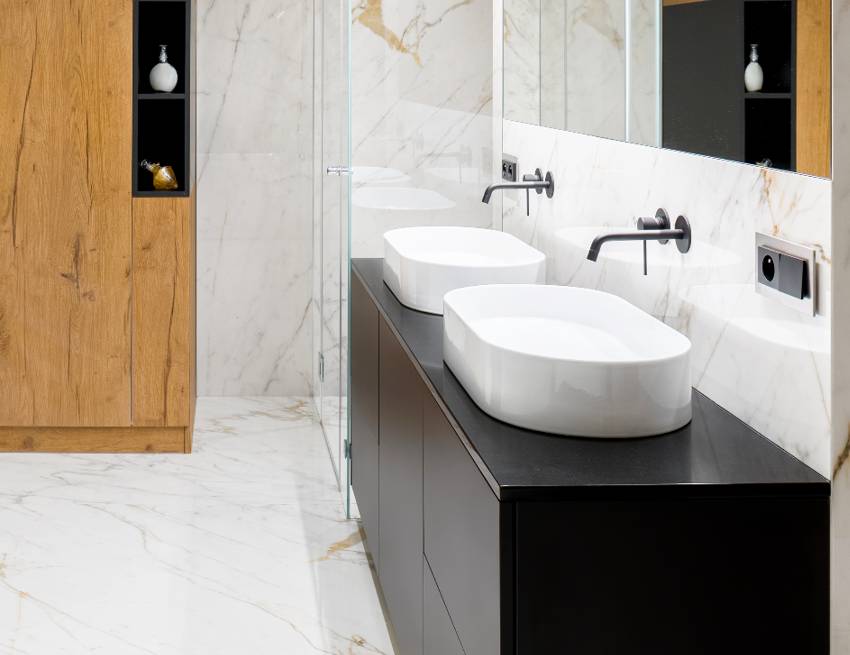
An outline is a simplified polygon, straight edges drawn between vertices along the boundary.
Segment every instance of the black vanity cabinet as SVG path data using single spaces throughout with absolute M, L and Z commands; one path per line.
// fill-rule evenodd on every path
M 363 528 L 367 536 L 367 545 L 375 565 L 380 564 L 379 516 L 379 423 L 380 401 L 379 377 L 380 355 L 379 327 L 381 320 L 378 310 L 361 284 L 352 284 L 351 323 L 353 327 L 350 334 L 351 347 L 350 364 L 351 368 L 350 413 L 352 444 L 351 472 L 352 484 L 357 490 L 356 495 Z M 356 449 L 357 457 L 352 457 Z
M 510 552 L 501 548 L 503 530 L 510 537 L 512 506 L 500 504 L 435 400 L 429 396 L 426 400 L 424 411 L 424 553 L 466 655 L 486 655 L 503 653 L 501 641 L 503 595 L 510 600 L 511 573 L 502 574 L 502 563 L 510 565 Z M 512 608 L 509 603 L 505 610 L 509 617 Z
M 829 606 L 829 482 L 695 391 L 693 423 L 675 433 L 649 439 L 612 441 L 565 438 L 510 427 L 482 413 L 442 361 L 442 318 L 403 308 L 381 281 L 380 260 L 355 260 L 351 286 L 351 400 L 352 478 L 368 547 L 374 559 L 399 655 L 647 655 L 801 655 L 827 655 Z
M 426 563 L 423 596 L 423 649 L 424 655 L 465 655 L 450 616 L 432 574 Z
M 411 655 L 422 655 L 423 594 L 423 524 L 422 413 L 425 394 L 423 383 L 387 324 L 383 319 L 380 323 L 380 436 L 379 459 L 379 558 L 377 569 L 400 652 Z M 370 543 L 375 540 L 366 534 Z
M 501 564 L 512 560 L 501 556 L 502 533 L 510 535 L 512 506 L 500 504 L 409 359 L 396 336 L 355 279 L 352 286 L 352 479 L 366 537 L 378 574 L 400 653 L 407 655 L 452 655 L 451 647 L 460 655 L 501 654 L 501 628 L 512 624 L 501 620 L 502 597 L 506 595 L 501 580 L 511 583 L 511 575 L 501 576 Z

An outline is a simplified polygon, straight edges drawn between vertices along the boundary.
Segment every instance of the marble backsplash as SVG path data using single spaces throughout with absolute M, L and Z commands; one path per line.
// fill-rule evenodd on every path
M 531 217 L 525 217 L 525 193 L 513 192 L 504 194 L 503 228 L 548 254 L 548 282 L 600 289 L 616 293 L 686 334 L 692 341 L 692 380 L 695 387 L 827 477 L 831 470 L 830 443 L 830 181 L 702 157 L 504 121 L 503 151 L 518 157 L 521 174 L 539 167 L 553 172 L 557 190 L 552 200 L 532 194 Z M 819 253 L 819 316 L 811 318 L 754 293 L 754 233 L 761 232 L 812 245 Z M 630 228 L 638 216 L 653 215 L 658 207 L 689 217 L 695 234 L 691 252 L 681 256 L 673 245 L 648 244 L 649 275 L 643 277 L 641 247 L 635 243 L 608 243 L 595 264 L 585 259 L 592 236 L 614 228 Z
M 312 96 L 313 92 L 312 35 L 313 4 L 302 0 L 199 0 L 197 14 L 198 79 L 197 126 L 198 170 L 198 395 L 310 395 L 312 382 L 312 325 L 309 314 L 312 292 Z

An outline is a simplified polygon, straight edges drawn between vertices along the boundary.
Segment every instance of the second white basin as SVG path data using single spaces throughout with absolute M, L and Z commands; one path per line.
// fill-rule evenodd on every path
M 488 414 L 516 426 L 557 434 L 609 438 L 639 437 L 661 434 L 681 428 L 691 420 L 690 342 L 686 337 L 618 296 L 594 290 L 559 286 L 525 285 L 491 285 L 454 290 L 444 297 L 444 360 L 474 401 Z
M 423 226 L 392 230 L 384 233 L 384 253 L 383 274 L 384 280 L 402 304 L 418 310 L 435 314 L 443 314 L 443 296 L 451 290 L 474 285 L 505 283 L 542 283 L 545 279 L 545 255 L 510 234 L 495 230 L 467 227 Z

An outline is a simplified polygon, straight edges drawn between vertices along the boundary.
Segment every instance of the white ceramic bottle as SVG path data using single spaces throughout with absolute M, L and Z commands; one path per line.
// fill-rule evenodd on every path
M 758 44 L 751 44 L 750 61 L 745 70 L 745 87 L 748 92 L 757 92 L 762 90 L 764 79 L 763 69 L 759 63 Z
M 160 45 L 161 50 L 158 64 L 154 66 L 150 73 L 149 78 L 151 86 L 155 91 L 169 93 L 173 91 L 177 84 L 178 80 L 178 75 L 176 70 L 168 61 L 166 45 Z

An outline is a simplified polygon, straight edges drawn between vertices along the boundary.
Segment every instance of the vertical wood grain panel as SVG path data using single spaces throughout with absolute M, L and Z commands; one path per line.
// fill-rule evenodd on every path
M 826 177 L 831 175 L 831 7 L 830 0 L 797 0 L 797 30 L 796 129 L 797 139 L 796 148 L 797 172 Z
M 190 319 L 193 286 L 191 279 L 193 202 L 192 198 L 134 198 L 133 207 L 133 426 L 185 426 L 189 425 L 191 394 L 190 380 L 192 352 L 191 344 L 193 331 Z
M 191 178 L 191 185 L 189 258 L 190 270 L 189 278 L 190 288 L 189 321 L 190 338 L 189 381 L 189 417 L 185 435 L 184 451 L 188 453 L 192 452 L 197 391 L 197 258 L 197 182 L 196 178 L 197 132 L 197 38 L 191 38 L 190 62 L 191 69 L 189 94 L 190 123 L 190 132 L 189 167 Z M 193 36 L 197 30 L 197 0 L 190 0 L 190 16 Z
M 0 285 L 0 425 L 84 426 L 126 426 L 130 419 L 130 297 L 131 209 L 130 186 L 131 128 L 132 3 L 128 0 L 3 0 L 0 17 Z
M 195 414 L 195 406 L 197 394 L 196 345 L 197 339 L 197 270 L 196 265 L 197 259 L 196 240 L 197 228 L 196 224 L 197 216 L 197 198 L 193 187 L 192 196 L 189 203 L 189 222 L 188 249 L 187 254 L 189 266 L 188 280 L 189 288 L 188 323 L 189 342 L 188 349 L 189 397 L 188 420 L 185 435 L 184 451 L 188 453 L 192 452 Z M 191 165 L 191 171 L 195 170 L 193 161 Z

